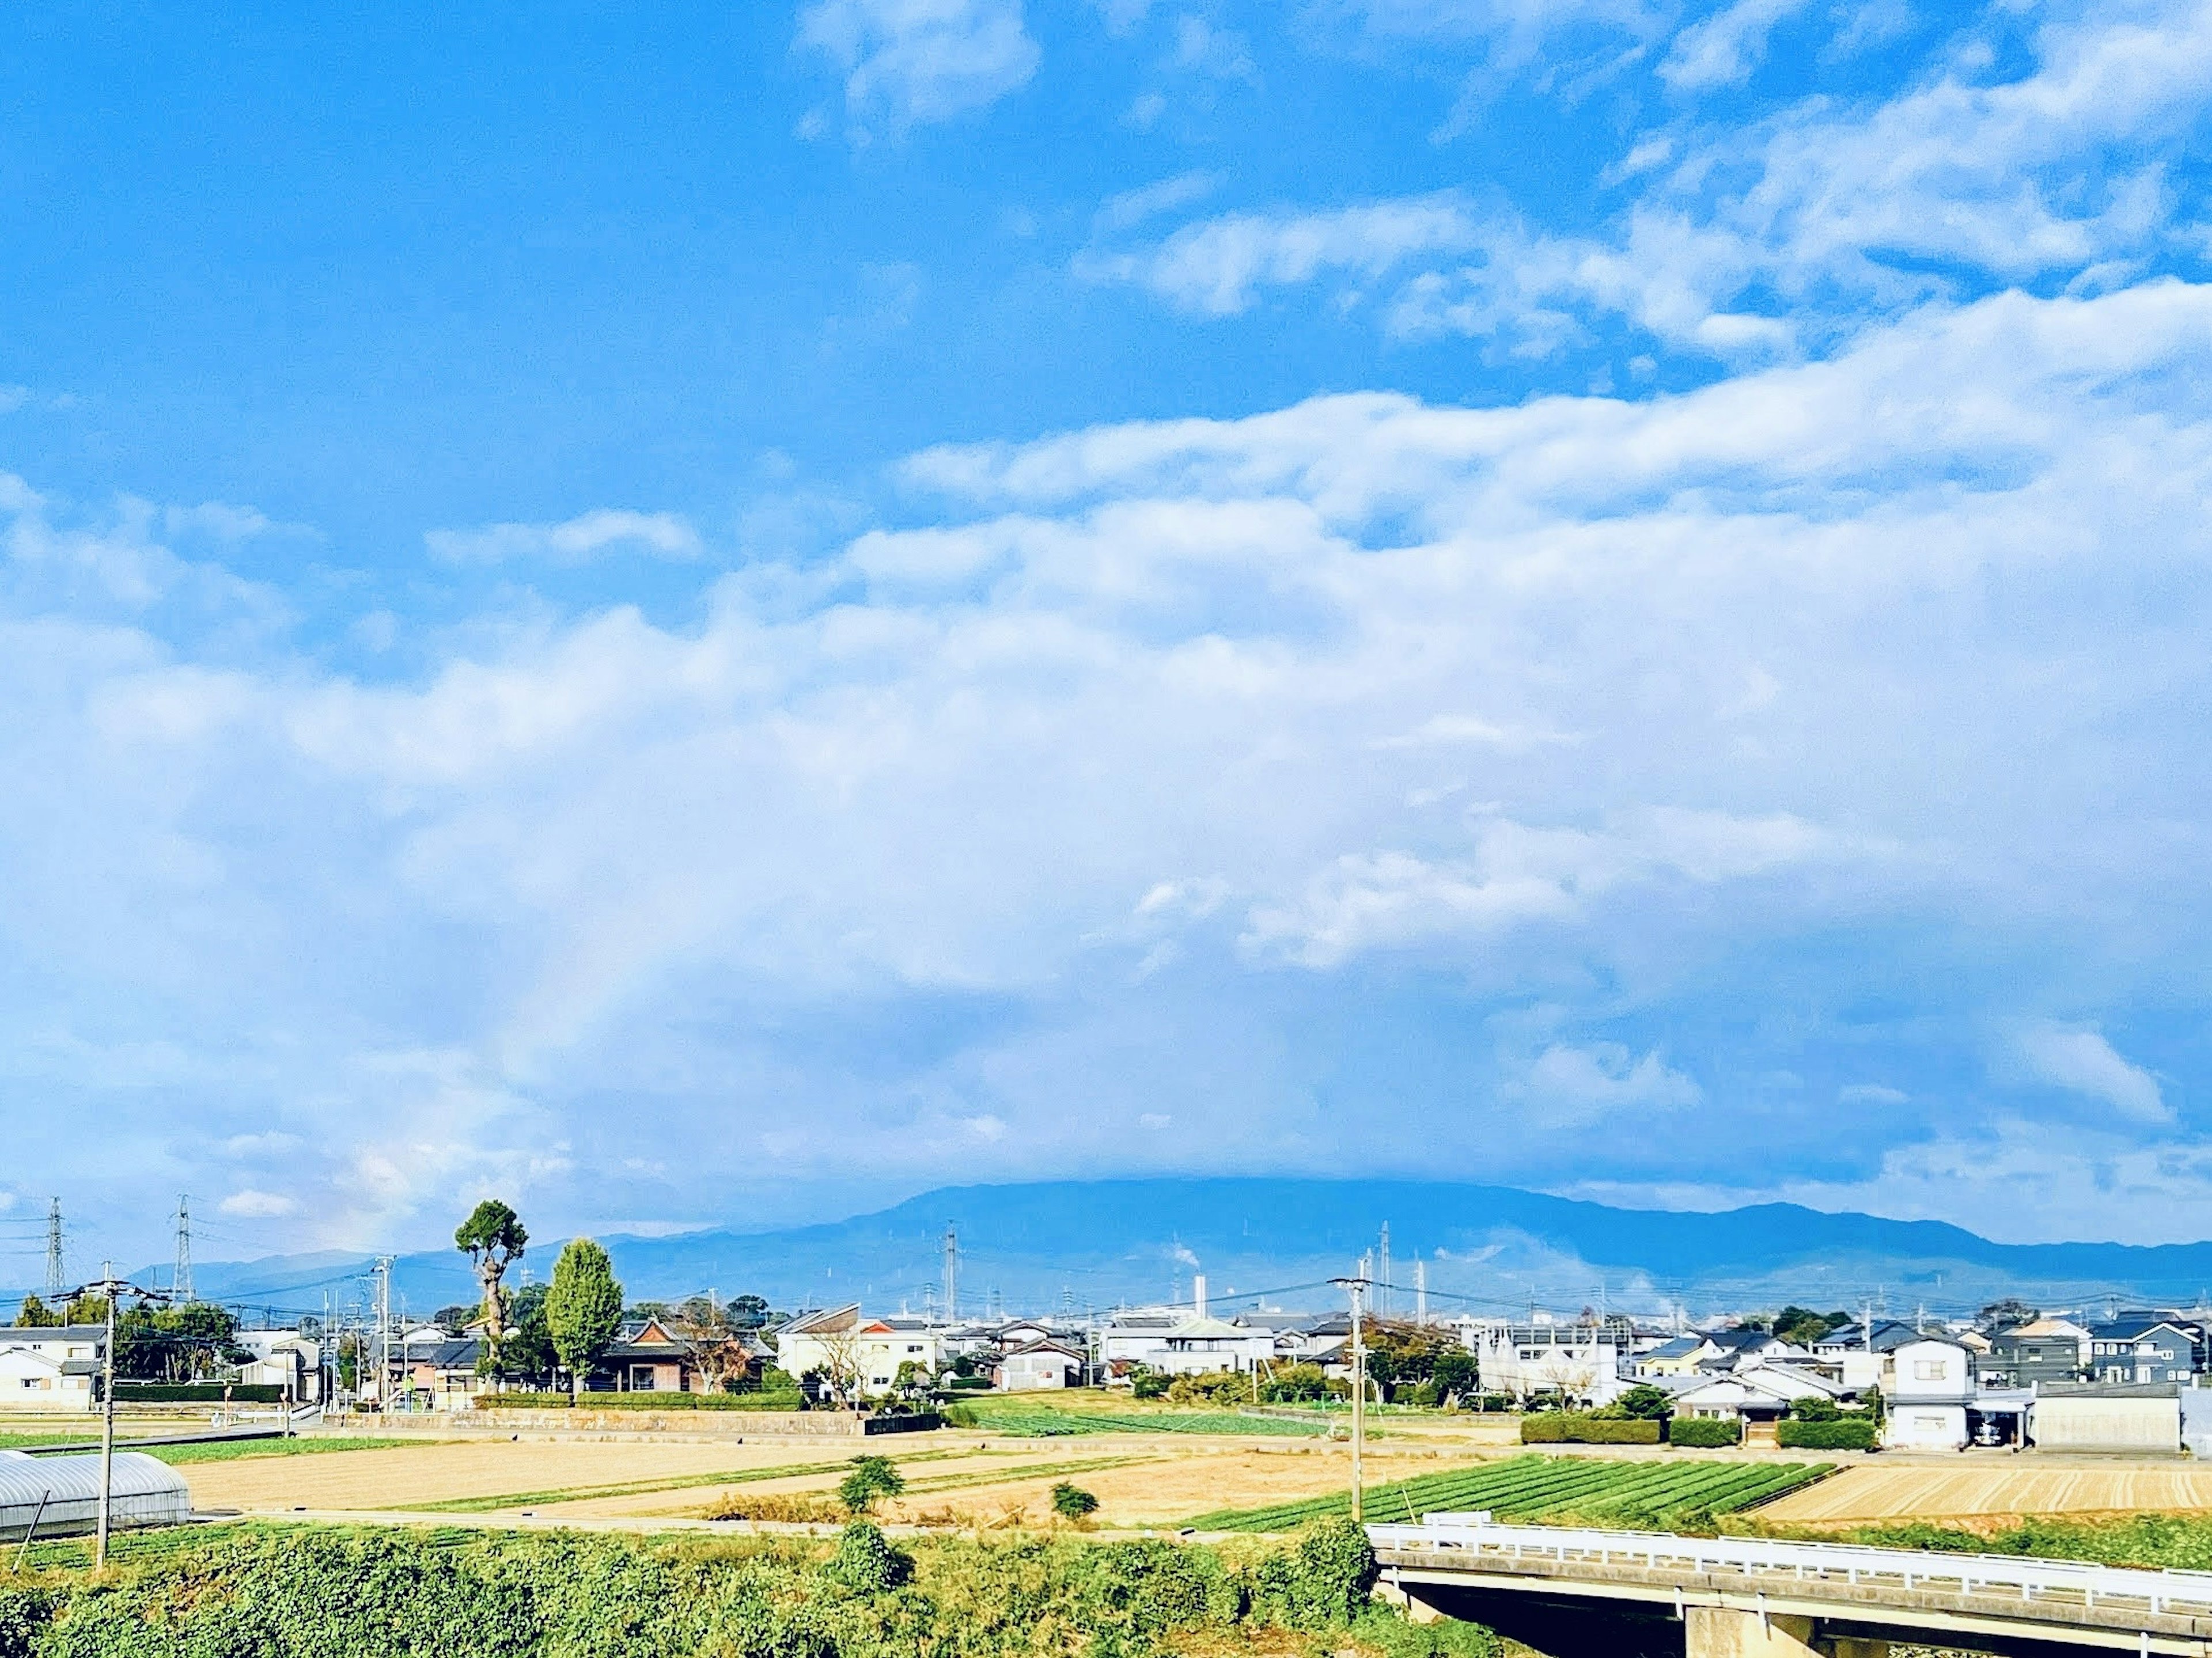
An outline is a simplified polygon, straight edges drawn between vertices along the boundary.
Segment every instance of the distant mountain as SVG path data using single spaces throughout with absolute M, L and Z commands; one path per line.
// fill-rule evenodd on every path
M 1205 1272 L 1216 1309 L 1267 1303 L 1303 1309 L 1337 1304 L 1328 1278 L 1348 1273 L 1389 1224 L 1399 1308 L 1409 1307 L 1416 1260 L 1425 1270 L 1433 1311 L 1505 1312 L 1538 1301 L 1571 1310 L 1604 1297 L 1615 1306 L 1656 1309 L 1680 1297 L 1695 1310 L 1759 1306 L 1786 1297 L 1829 1309 L 1886 1291 L 1891 1309 L 1971 1307 L 2009 1292 L 2051 1306 L 2116 1299 L 2193 1302 L 2212 1282 L 2212 1242 L 2143 1247 L 2092 1242 L 2000 1244 L 1949 1224 L 1767 1204 L 1718 1212 L 1636 1211 L 1481 1184 L 1224 1177 L 1068 1181 L 939 1188 L 880 1212 L 828 1224 L 762 1232 L 711 1230 L 661 1237 L 605 1238 L 633 1298 L 757 1292 L 781 1308 L 860 1299 L 878 1310 L 922 1305 L 925 1291 L 941 1283 L 943 1234 L 957 1228 L 962 1309 L 981 1310 L 994 1294 L 1009 1309 L 1188 1299 L 1194 1272 Z M 358 1297 L 365 1260 L 325 1254 L 201 1266 L 195 1278 L 202 1295 L 308 1311 Z M 401 1256 L 394 1266 L 395 1293 L 415 1315 L 475 1297 L 465 1259 L 449 1250 Z M 542 1277 L 558 1248 L 534 1245 L 523 1265 Z

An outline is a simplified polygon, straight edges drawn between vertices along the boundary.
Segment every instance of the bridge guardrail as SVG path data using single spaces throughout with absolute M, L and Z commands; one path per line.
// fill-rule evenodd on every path
M 1956 1583 L 1960 1594 L 2016 1593 L 2025 1603 L 2043 1596 L 2077 1596 L 2087 1607 L 2111 1601 L 2145 1603 L 2154 1617 L 2182 1607 L 2212 1611 L 2212 1572 L 2118 1567 L 2014 1556 L 1942 1553 L 1844 1544 L 1804 1543 L 1742 1538 L 1695 1538 L 1668 1533 L 1500 1524 L 1477 1515 L 1431 1514 L 1417 1524 L 1376 1524 L 1365 1528 L 1377 1549 L 1455 1549 L 1495 1558 L 1644 1566 L 1650 1570 L 1686 1565 L 1692 1572 L 1731 1571 L 1759 1580 L 1786 1574 L 1792 1582 L 1843 1582 L 1856 1586 L 1897 1582 L 1907 1591 Z

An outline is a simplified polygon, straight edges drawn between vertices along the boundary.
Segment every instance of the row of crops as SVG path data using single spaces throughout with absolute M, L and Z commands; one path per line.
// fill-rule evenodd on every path
M 1725 1461 L 1617 1461 L 1572 1457 L 1522 1456 L 1419 1476 L 1368 1489 L 1364 1512 L 1370 1521 L 1412 1521 L 1428 1512 L 1489 1510 L 1501 1522 L 1580 1522 L 1642 1529 L 1665 1529 L 1686 1520 L 1726 1514 L 1771 1499 L 1827 1475 L 1833 1465 Z M 1187 1525 L 1206 1531 L 1267 1532 L 1293 1529 L 1314 1520 L 1349 1513 L 1349 1493 L 1243 1509 L 1221 1509 L 1194 1517 Z

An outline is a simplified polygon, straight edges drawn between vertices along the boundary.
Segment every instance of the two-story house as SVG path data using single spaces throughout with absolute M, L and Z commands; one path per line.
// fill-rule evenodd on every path
M 2148 1383 L 2185 1381 L 2196 1368 L 2194 1332 L 2146 1314 L 2111 1321 L 2096 1323 L 2087 1328 L 2090 1347 L 2089 1372 L 2095 1381 L 2116 1383 Z
M 1968 1412 L 1978 1394 L 1975 1354 L 1963 1345 L 1944 1338 L 1922 1337 L 1899 1345 L 1891 1354 L 1883 1387 L 1887 1408 L 1882 1440 L 1888 1448 L 1922 1450 L 1956 1450 L 1968 1443 Z

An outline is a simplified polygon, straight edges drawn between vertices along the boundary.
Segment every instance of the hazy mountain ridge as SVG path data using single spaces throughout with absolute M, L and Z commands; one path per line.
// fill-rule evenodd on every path
M 994 1291 L 1006 1307 L 1094 1306 L 1185 1298 L 1202 1270 L 1218 1309 L 1270 1291 L 1270 1305 L 1325 1306 L 1336 1297 L 1323 1280 L 1347 1273 L 1390 1224 L 1396 1281 L 1410 1289 L 1416 1259 L 1425 1262 L 1434 1310 L 1503 1311 L 1536 1300 L 1571 1308 L 1606 1297 L 1617 1305 L 1654 1308 L 1679 1297 L 1695 1309 L 1759 1305 L 1783 1296 L 1838 1307 L 1886 1289 L 1893 1306 L 1960 1306 L 2013 1291 L 2052 1303 L 2107 1297 L 2191 1302 L 2212 1280 L 2212 1244 L 2000 1243 L 1951 1224 L 1767 1204 L 1722 1212 L 1639 1211 L 1493 1186 L 1406 1181 L 1218 1178 L 1079 1181 L 938 1188 L 876 1212 L 807 1226 L 750 1232 L 717 1229 L 665 1236 L 604 1238 L 633 1297 L 759 1292 L 782 1307 L 863 1299 L 877 1309 L 915 1306 L 942 1280 L 942 1238 L 949 1222 L 958 1232 L 962 1309 L 978 1311 Z M 201 1294 L 309 1310 L 357 1297 L 367 1260 L 321 1254 L 201 1266 L 195 1284 Z M 395 1294 L 416 1314 L 475 1297 L 465 1260 L 453 1251 L 401 1255 L 394 1266 Z M 538 1278 L 549 1273 L 558 1240 L 534 1244 L 522 1266 Z

